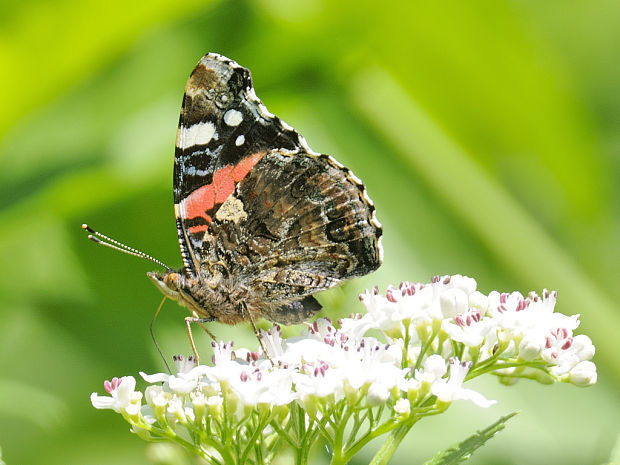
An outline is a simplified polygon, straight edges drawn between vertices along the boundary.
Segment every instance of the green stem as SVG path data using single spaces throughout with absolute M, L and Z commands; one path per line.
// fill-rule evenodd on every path
M 206 453 L 204 449 L 193 444 L 177 435 L 175 432 L 168 428 L 164 429 L 149 425 L 143 424 L 145 425 L 137 425 L 163 438 L 175 442 L 211 463 L 212 457 Z M 205 443 L 217 450 L 223 458 L 225 463 L 235 463 L 233 457 L 229 452 L 226 447 L 222 447 L 222 445 L 206 437 L 201 437 L 201 442 Z
M 515 362 L 502 362 L 482 365 L 469 372 L 465 379 L 466 381 L 486 373 L 495 371 L 500 369 L 516 367 L 520 367 L 524 366 L 545 371 L 548 367 L 549 364 L 538 362 L 513 361 Z
M 362 416 L 360 419 L 359 411 L 356 411 L 354 415 L 354 423 L 349 434 L 349 438 L 347 440 L 344 447 L 348 449 L 355 440 L 360 429 L 366 416 Z
M 419 370 L 421 366 L 424 356 L 430 347 L 434 339 L 436 338 L 440 328 L 433 328 L 432 332 L 429 338 L 427 339 L 422 347 L 414 368 L 415 370 Z
M 333 422 L 329 421 L 334 429 L 334 439 L 332 444 L 333 452 L 331 464 L 337 464 L 346 463 L 346 461 L 343 462 L 344 444 L 344 433 L 347 422 L 352 413 L 350 410 L 343 407 L 337 411 Z
M 394 429 L 388 437 L 386 441 L 373 458 L 370 463 L 370 465 L 386 465 L 392 457 L 397 448 L 415 423 L 413 422 L 408 422 Z
M 410 340 L 410 323 L 408 320 L 405 326 L 405 335 L 402 353 L 401 368 L 404 369 L 408 367 L 408 352 Z
M 254 427 L 254 431 L 247 441 L 247 444 L 241 456 L 239 463 L 242 464 L 246 463 L 248 456 L 252 449 L 254 449 L 257 456 L 256 459 L 256 463 L 262 463 L 262 459 L 260 459 L 260 446 L 256 447 L 257 441 L 268 422 L 268 416 L 266 415 L 262 418 L 258 418 Z
M 407 426 L 409 430 L 418 419 L 410 419 L 404 423 L 393 420 L 390 420 L 373 430 L 369 431 L 351 447 L 346 452 L 342 457 L 342 461 L 337 463 L 347 464 L 368 442 L 382 435 L 392 431 L 402 426 Z
M 289 444 L 293 449 L 297 449 L 301 446 L 282 428 L 281 428 L 277 421 L 271 421 L 270 424 L 273 429 L 277 432 L 279 437 Z

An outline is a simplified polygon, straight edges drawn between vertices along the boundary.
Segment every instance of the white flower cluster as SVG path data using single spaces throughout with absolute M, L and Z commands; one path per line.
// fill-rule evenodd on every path
M 495 372 L 508 377 L 535 377 L 540 381 L 546 382 L 555 380 L 569 382 L 579 386 L 588 386 L 595 383 L 597 378 L 595 365 L 591 362 L 595 349 L 589 337 L 585 335 L 572 336 L 579 323 L 579 315 L 568 316 L 554 312 L 558 292 L 543 290 L 542 297 L 531 291 L 526 298 L 520 292 L 504 293 L 493 291 L 487 296 L 476 290 L 476 281 L 472 278 L 456 275 L 433 278 L 431 285 L 426 284 L 402 282 L 398 289 L 389 287 L 385 295 L 379 294 L 376 289 L 359 296 L 369 312 L 351 327 L 359 334 L 372 328 L 379 329 L 391 338 L 403 338 L 406 332 L 411 336 L 409 360 L 413 364 L 419 356 L 418 350 L 431 331 L 439 329 L 431 349 L 445 358 L 455 355 L 475 363 L 503 361 L 503 365 L 513 365 Z
M 578 324 L 578 316 L 569 317 L 553 312 L 558 294 L 544 290 L 542 297 L 531 292 L 527 298 L 516 292 L 510 294 L 493 292 L 486 296 L 476 290 L 476 280 L 456 275 L 436 277 L 428 284 L 403 282 L 398 288 L 389 287 L 384 296 L 375 290 L 359 296 L 368 313 L 340 320 L 337 326 L 325 319 L 313 322 L 305 335 L 283 340 L 278 326 L 261 334 L 268 355 L 243 349 L 233 351 L 233 343 L 214 344 L 213 366 L 188 366 L 175 375 L 140 373 L 148 385 L 143 396 L 135 390 L 136 380 L 131 376 L 106 382 L 104 387 L 111 396 L 90 395 L 93 407 L 112 409 L 122 414 L 133 426 L 133 431 L 148 439 L 167 437 L 195 450 L 205 458 L 217 456 L 228 463 L 226 447 L 218 440 L 228 432 L 233 436 L 251 438 L 259 431 L 264 438 L 268 431 L 294 445 L 302 433 L 293 433 L 296 427 L 301 427 L 306 438 L 322 435 L 336 451 L 352 453 L 359 449 L 356 442 L 348 449 L 338 442 L 337 428 L 346 428 L 347 421 L 354 421 L 353 429 L 357 435 L 365 419 L 369 430 L 363 438 L 370 440 L 377 431 L 388 431 L 408 422 L 412 425 L 422 417 L 443 411 L 454 400 L 470 400 L 482 408 L 494 404 L 476 391 L 462 387 L 464 381 L 484 373 L 493 372 L 506 381 L 521 377 L 547 382 L 558 380 L 584 386 L 596 383 L 596 366 L 590 361 L 595 349 L 587 335 L 572 336 Z M 302 409 L 306 424 L 300 426 L 294 409 Z M 381 423 L 381 413 L 387 407 L 392 414 L 387 422 Z M 179 424 L 187 429 L 186 435 L 176 435 Z

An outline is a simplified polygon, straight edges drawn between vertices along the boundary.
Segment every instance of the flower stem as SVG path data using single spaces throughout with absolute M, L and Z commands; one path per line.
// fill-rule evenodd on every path
M 433 341 L 439 332 L 439 328 L 433 328 L 431 334 L 422 347 L 419 355 L 416 361 L 415 370 L 419 370 L 421 366 L 424 359 L 424 356 L 430 347 Z
M 401 368 L 404 369 L 408 367 L 408 352 L 410 341 L 410 323 L 408 320 L 405 325 L 405 337 L 402 352 Z
M 391 432 L 386 441 L 373 458 L 370 463 L 370 465 L 386 465 L 389 461 L 402 441 L 414 424 L 408 422 L 398 427 Z
M 465 380 L 469 380 L 481 375 L 487 373 L 502 369 L 516 367 L 528 367 L 544 371 L 548 368 L 548 364 L 541 362 L 512 361 L 503 361 L 489 364 L 479 365 L 481 366 L 476 367 L 467 374 Z

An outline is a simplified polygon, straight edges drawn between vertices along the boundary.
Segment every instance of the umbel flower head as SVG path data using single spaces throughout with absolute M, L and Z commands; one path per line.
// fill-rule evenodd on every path
M 369 440 L 400 428 L 410 428 L 421 418 L 443 412 L 453 401 L 467 400 L 484 409 L 495 404 L 481 393 L 464 387 L 464 382 L 486 372 L 495 375 L 508 384 L 521 377 L 547 382 L 559 381 L 586 387 L 596 382 L 593 344 L 586 335 L 572 335 L 579 324 L 578 315 L 568 317 L 554 311 L 558 293 L 543 290 L 542 295 L 492 292 L 487 296 L 477 291 L 475 279 L 457 275 L 436 277 L 426 284 L 404 282 L 381 295 L 376 288 L 359 296 L 367 311 L 338 321 L 336 325 L 324 318 L 313 322 L 302 336 L 283 339 L 278 325 L 260 335 L 268 354 L 233 348 L 233 342 L 213 344 L 213 364 L 196 366 L 181 358 L 177 375 L 139 373 L 149 385 L 143 393 L 135 391 L 136 381 L 131 375 L 104 383 L 109 396 L 90 395 L 94 408 L 116 410 L 132 425 L 132 431 L 148 440 L 166 439 L 177 442 L 212 463 L 269 463 L 284 443 L 296 449 L 297 463 L 306 463 L 310 447 L 321 436 L 333 452 L 333 463 L 347 463 Z

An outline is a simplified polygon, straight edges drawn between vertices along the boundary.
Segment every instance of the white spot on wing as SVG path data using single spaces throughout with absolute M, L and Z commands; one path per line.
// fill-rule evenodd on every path
M 233 109 L 231 109 L 226 112 L 224 116 L 224 121 L 228 126 L 235 127 L 239 125 L 243 120 L 243 116 L 242 113 L 237 110 Z
M 215 134 L 215 125 L 211 122 L 201 122 L 188 127 L 181 126 L 180 128 L 179 147 L 183 149 L 198 145 L 205 145 L 209 143 Z
M 245 142 L 245 138 L 244 135 L 239 135 L 236 139 L 235 144 L 236 146 L 240 146 Z

